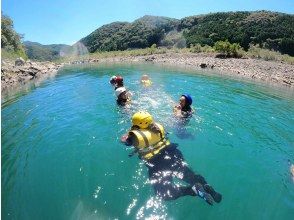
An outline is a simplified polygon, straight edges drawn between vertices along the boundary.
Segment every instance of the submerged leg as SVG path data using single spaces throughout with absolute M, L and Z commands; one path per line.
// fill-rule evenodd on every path
M 149 178 L 150 182 L 154 189 L 154 192 L 159 196 L 165 200 L 174 200 L 180 197 L 188 195 L 192 196 L 196 195 L 191 186 L 179 186 L 173 183 L 173 173 L 170 168 L 166 163 L 162 163 L 148 168 Z
M 177 150 L 175 158 L 176 158 L 176 162 L 173 163 L 177 165 L 175 166 L 173 166 L 178 173 L 182 174 L 182 180 L 191 185 L 194 185 L 200 183 L 203 187 L 205 191 L 206 192 L 210 194 L 213 197 L 214 201 L 219 203 L 222 199 L 222 195 L 214 190 L 212 186 L 210 186 L 202 175 L 196 173 L 188 167 L 187 163 L 184 162 L 184 159 L 180 151 Z
M 157 175 L 157 178 L 151 178 L 150 180 L 153 186 L 155 192 L 157 196 L 158 196 L 165 200 L 174 200 L 180 197 L 189 195 L 192 196 L 198 196 L 203 199 L 210 205 L 214 204 L 213 203 L 213 198 L 209 193 L 205 192 L 204 188 L 203 187 L 200 183 L 198 183 L 193 186 L 179 186 L 173 183 L 172 181 L 173 177 L 171 176 Z
M 174 200 L 180 197 L 190 195 L 190 196 L 194 196 L 196 195 L 194 191 L 193 191 L 191 187 L 182 186 L 178 186 L 172 183 L 160 182 L 161 183 L 156 183 L 152 184 L 155 192 L 156 194 L 165 200 Z
M 198 183 L 203 184 L 201 185 L 207 184 L 207 183 L 204 177 L 200 175 L 195 173 L 194 171 L 189 168 L 187 163 L 185 162 L 182 154 L 178 149 L 174 149 L 173 152 L 173 154 L 171 160 L 171 169 L 176 172 L 180 174 L 181 178 L 182 180 L 191 185 Z

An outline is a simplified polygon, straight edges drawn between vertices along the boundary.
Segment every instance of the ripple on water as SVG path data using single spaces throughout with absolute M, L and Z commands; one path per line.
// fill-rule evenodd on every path
M 260 86 L 212 76 L 199 75 L 181 70 L 162 69 L 152 65 L 108 66 L 102 65 L 63 70 L 56 78 L 43 84 L 29 93 L 19 94 L 2 103 L 2 146 L 1 150 L 2 168 L 2 216 L 11 219 L 66 219 L 70 218 L 127 219 L 270 219 L 290 219 L 294 204 L 292 198 L 294 194 L 293 184 L 289 172 L 289 166 L 294 163 L 293 133 L 294 127 L 294 101 L 292 96 Z M 200 198 L 188 197 L 168 202 L 163 201 L 155 196 L 144 163 L 135 156 L 128 157 L 133 148 L 121 146 L 120 138 L 130 127 L 132 114 L 139 110 L 147 110 L 153 115 L 154 119 L 164 125 L 171 141 L 177 143 L 185 158 L 187 164 L 223 194 L 224 200 L 221 204 L 209 207 Z M 126 85 L 133 94 L 132 105 L 122 109 L 116 105 L 113 89 L 108 82 L 110 76 L 118 73 L 124 76 Z M 193 98 L 193 104 L 196 114 L 184 125 L 175 120 L 171 110 L 181 95 L 189 92 Z M 139 80 L 142 73 L 148 73 L 153 81 L 152 87 L 148 89 L 141 88 Z

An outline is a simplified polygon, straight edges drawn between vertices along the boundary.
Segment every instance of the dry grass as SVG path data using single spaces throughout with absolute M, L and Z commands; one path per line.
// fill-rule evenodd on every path
M 262 59 L 268 61 L 275 61 L 282 62 L 280 61 L 290 64 L 294 65 L 294 57 L 284 54 L 284 55 L 278 52 L 269 50 L 267 49 L 259 48 L 261 47 L 251 45 L 248 51 L 246 54 L 248 57 L 258 59 Z

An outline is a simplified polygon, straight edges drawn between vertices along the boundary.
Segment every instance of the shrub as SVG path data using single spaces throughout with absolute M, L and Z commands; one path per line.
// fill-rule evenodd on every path
M 217 41 L 214 46 L 214 49 L 219 52 L 226 56 L 227 57 L 241 57 L 241 53 L 238 52 L 241 50 L 241 46 L 239 44 L 235 43 L 231 44 L 228 40 L 225 41 Z
M 152 45 L 149 49 L 150 54 L 154 54 L 156 50 L 157 45 L 156 44 L 152 44 Z

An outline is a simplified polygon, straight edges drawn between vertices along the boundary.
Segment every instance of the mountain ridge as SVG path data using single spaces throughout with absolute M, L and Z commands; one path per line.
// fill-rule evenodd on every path
M 250 44 L 258 44 L 262 47 L 279 51 L 294 56 L 294 15 L 279 12 L 263 11 L 251 11 L 223 12 L 212 13 L 185 17 L 181 19 L 170 18 L 168 17 L 146 15 L 131 22 L 115 22 L 101 26 L 79 41 L 85 45 L 90 52 L 103 51 L 123 50 L 149 47 L 153 44 L 160 46 L 175 47 L 173 46 L 182 45 L 179 47 L 188 47 L 197 44 L 213 46 L 216 41 L 223 40 L 228 40 L 232 43 L 239 43 L 246 51 Z M 170 31 L 174 32 L 174 37 L 169 36 Z M 179 45 L 179 41 L 184 42 Z M 172 42 L 169 38 L 173 38 Z

